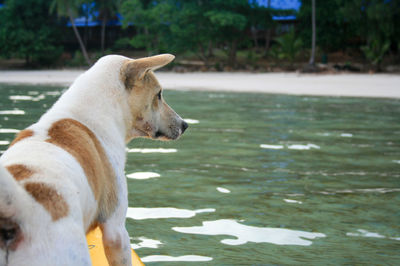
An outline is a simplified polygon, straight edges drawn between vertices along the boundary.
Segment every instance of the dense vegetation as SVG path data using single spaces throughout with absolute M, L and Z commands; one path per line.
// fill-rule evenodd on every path
M 214 69 L 233 68 L 262 68 L 265 62 L 276 62 L 291 69 L 296 62 L 305 64 L 310 56 L 312 31 L 311 22 L 311 0 L 303 0 L 299 12 L 292 10 L 275 10 L 269 7 L 271 1 L 235 0 L 97 0 L 93 1 L 83 0 L 6 0 L 0 11 L 0 56 L 25 58 L 27 63 L 49 64 L 58 61 L 63 45 L 58 34 L 66 30 L 66 20 L 71 22 L 82 56 L 89 65 L 95 52 L 92 47 L 86 47 L 81 38 L 82 31 L 77 30 L 73 22 L 75 17 L 82 16 L 82 5 L 93 4 L 92 12 L 102 22 L 101 49 L 100 55 L 105 52 L 106 21 L 118 13 L 122 15 L 123 29 L 135 28 L 136 34 L 123 36 L 112 44 L 108 44 L 109 51 L 114 52 L 122 48 L 135 51 L 142 50 L 149 54 L 168 52 L 176 53 L 183 58 L 201 61 L 204 66 L 210 66 Z M 400 42 L 400 0 L 316 0 L 316 62 L 327 61 L 339 56 L 343 62 L 354 61 L 361 62 L 376 70 L 381 69 L 382 63 L 391 64 L 399 64 Z M 271 18 L 278 15 L 297 15 L 295 23 L 285 24 Z

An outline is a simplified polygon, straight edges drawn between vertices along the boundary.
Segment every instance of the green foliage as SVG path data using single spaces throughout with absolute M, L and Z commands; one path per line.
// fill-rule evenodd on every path
M 303 46 L 302 41 L 300 38 L 296 37 L 295 31 L 291 29 L 291 31 L 283 35 L 276 38 L 275 39 L 276 43 L 277 41 L 278 46 L 274 52 L 276 57 L 280 59 L 286 59 L 290 61 L 291 64 L 299 54 Z
M 380 67 L 380 63 L 381 63 L 386 52 L 389 50 L 390 46 L 390 42 L 391 41 L 387 40 L 384 42 L 382 42 L 378 39 L 373 39 L 368 45 L 360 47 L 369 62 L 379 69 Z
M 0 55 L 8 57 L 13 57 L 26 59 L 27 63 L 32 64 L 49 65 L 57 61 L 62 52 L 62 48 L 58 46 L 56 41 L 58 37 L 56 33 L 57 29 L 54 22 L 54 17 L 48 16 L 49 5 L 47 0 L 8 0 L 0 11 Z
M 325 0 L 316 2 L 316 11 L 317 45 L 325 52 L 344 50 L 350 48 L 363 50 L 368 49 L 376 50 L 372 46 L 381 46 L 388 41 L 391 43 L 396 43 L 400 41 L 400 1 L 370 0 L 366 1 L 354 0 Z M 305 46 L 310 48 L 311 34 L 311 0 L 303 0 L 302 4 L 298 17 L 299 22 L 298 27 L 299 32 Z M 373 43 L 381 43 L 382 45 L 371 44 Z M 370 48 L 361 48 L 366 46 Z
M 208 55 L 207 50 L 213 45 L 215 46 L 226 47 L 231 58 L 235 59 L 237 47 L 243 40 L 245 35 L 244 31 L 247 25 L 248 2 L 245 0 L 232 0 L 226 1 L 218 0 L 208 1 L 188 0 L 184 1 L 180 0 L 160 0 L 156 1 L 136 0 L 125 0 L 122 4 L 121 9 L 121 13 L 124 18 L 124 28 L 134 24 L 139 33 L 131 40 L 131 45 L 136 48 L 145 48 L 150 53 L 155 53 L 160 50 L 179 51 L 191 50 L 197 53 L 203 60 L 207 60 Z
M 121 6 L 121 14 L 124 18 L 122 26 L 127 27 L 132 24 L 137 28 L 137 35 L 131 40 L 131 45 L 136 48 L 145 48 L 149 54 L 158 53 L 163 50 L 163 48 L 167 42 L 164 40 L 168 39 L 170 17 L 172 13 L 172 5 L 167 1 L 130 0 L 125 0 Z

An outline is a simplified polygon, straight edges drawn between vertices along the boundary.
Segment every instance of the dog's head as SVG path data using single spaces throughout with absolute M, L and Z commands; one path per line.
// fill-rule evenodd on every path
M 144 137 L 161 140 L 173 140 L 179 138 L 188 127 L 187 123 L 165 102 L 162 93 L 162 89 L 153 72 L 154 70 L 167 64 L 173 60 L 174 56 L 170 54 L 164 54 L 134 60 L 132 59 L 126 60 L 121 69 L 121 79 L 128 94 L 128 103 L 131 115 L 129 132 L 127 138 L 128 141 L 136 137 Z

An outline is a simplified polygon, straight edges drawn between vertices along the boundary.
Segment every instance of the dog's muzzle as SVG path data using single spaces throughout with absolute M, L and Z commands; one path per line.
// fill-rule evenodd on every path
M 169 133 L 165 133 L 162 131 L 157 131 L 154 136 L 155 139 L 166 140 L 175 140 L 179 138 L 186 130 L 188 128 L 188 124 L 184 121 L 183 120 L 180 126 L 181 127 L 171 127 L 170 125 L 170 131 Z

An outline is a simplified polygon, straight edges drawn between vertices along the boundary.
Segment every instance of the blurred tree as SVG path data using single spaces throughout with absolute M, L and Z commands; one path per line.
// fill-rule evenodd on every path
M 209 10 L 204 13 L 211 23 L 211 29 L 219 33 L 215 36 L 215 40 L 221 44 L 227 50 L 228 58 L 228 64 L 234 68 L 236 65 L 236 57 L 238 48 L 241 42 L 246 41 L 246 36 L 245 32 L 248 21 L 247 18 L 249 4 L 248 0 L 213 0 L 211 5 L 209 5 Z
M 69 18 L 71 24 L 76 37 L 78 41 L 83 55 L 88 65 L 90 66 L 91 64 L 86 48 L 84 44 L 77 28 L 74 21 L 77 12 L 79 7 L 82 2 L 83 1 L 75 0 L 55 0 L 51 3 L 50 10 L 51 12 L 56 11 L 59 17 L 60 16 L 65 16 Z
M 285 59 L 289 60 L 291 66 L 293 64 L 294 60 L 298 55 L 301 50 L 302 46 L 302 42 L 300 38 L 296 37 L 296 35 L 294 29 L 291 30 L 291 31 L 283 35 L 276 38 L 275 39 L 279 46 L 273 52 L 273 53 L 277 58 L 281 59 Z
M 125 0 L 122 4 L 120 10 L 121 14 L 124 18 L 123 23 L 123 27 L 128 27 L 129 25 L 133 25 L 137 28 L 137 33 L 130 43 L 134 48 L 145 48 L 149 55 L 160 52 L 165 46 L 165 39 L 168 38 L 171 15 L 173 12 L 173 7 L 169 1 L 136 0 Z
M 315 62 L 315 58 L 316 40 L 316 3 L 315 5 L 316 0 L 312 0 L 312 36 L 311 53 L 309 63 L 309 65 L 314 66 Z
M 358 24 L 352 24 L 346 23 L 346 19 L 340 11 L 340 3 L 336 0 L 325 0 L 318 2 L 318 12 L 315 13 L 315 19 L 319 25 L 316 29 L 316 36 L 318 36 L 318 40 L 316 40 L 316 45 L 325 53 L 340 50 L 346 48 L 348 45 L 348 40 L 354 37 L 354 31 Z M 312 47 L 312 0 L 303 0 L 298 16 L 298 20 L 297 29 L 305 47 Z
M 106 25 L 108 21 L 108 19 L 112 18 L 117 12 L 120 2 L 119 0 L 95 0 L 99 13 L 99 18 L 100 18 L 102 22 L 101 31 L 101 51 L 102 55 L 104 55 L 105 45 L 105 37 Z
M 248 19 L 249 25 L 253 40 L 255 50 L 257 51 L 259 50 L 258 37 L 260 31 L 263 31 L 265 35 L 264 36 L 265 41 L 263 51 L 265 55 L 267 54 L 270 46 L 271 38 L 272 31 L 275 25 L 272 17 L 273 15 L 273 10 L 270 8 L 271 4 L 271 0 L 268 0 L 266 6 L 260 5 L 260 2 L 254 0 L 249 2 L 249 10 Z
M 207 64 L 213 53 L 212 52 L 214 37 L 217 33 L 212 27 L 211 23 L 208 18 L 204 15 L 209 9 L 209 1 L 187 0 L 185 1 L 174 1 L 171 19 L 171 41 L 170 39 L 171 48 L 178 52 L 191 51 L 197 54 L 199 58 Z
M 316 13 L 316 20 L 318 24 L 316 31 L 317 38 L 316 43 L 323 53 L 335 51 L 345 51 L 351 48 L 363 52 L 366 48 L 361 49 L 361 47 L 370 46 L 370 50 L 379 50 L 377 47 L 385 48 L 385 43 L 390 42 L 389 47 L 386 51 L 390 51 L 391 44 L 396 44 L 400 42 L 400 1 L 396 0 L 326 0 L 318 2 L 318 9 Z M 303 0 L 298 17 L 298 30 L 305 46 L 310 47 L 312 38 L 312 27 L 310 27 L 312 20 L 312 0 Z M 377 57 L 381 53 L 373 52 Z M 371 62 L 377 60 L 367 59 Z M 372 58 L 370 52 L 368 58 Z
M 48 65 L 55 62 L 62 53 L 62 48 L 56 44 L 58 39 L 57 28 L 54 17 L 48 15 L 47 11 L 49 7 L 48 0 L 8 0 L 0 11 L 0 54 L 9 57 L 25 58 L 27 64 L 35 64 Z
M 347 19 L 349 23 L 358 24 L 355 32 L 362 42 L 367 44 L 360 47 L 367 59 L 374 65 L 379 68 L 384 55 L 389 49 L 392 43 L 397 44 L 400 40 L 398 27 L 400 27 L 400 1 L 394 0 L 378 0 L 358 1 L 354 0 L 350 1 L 341 0 L 337 0 L 340 4 L 339 12 Z

